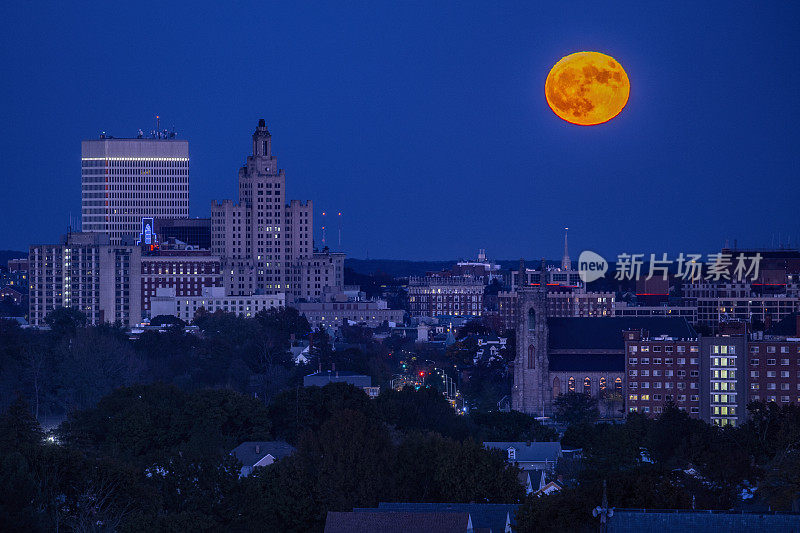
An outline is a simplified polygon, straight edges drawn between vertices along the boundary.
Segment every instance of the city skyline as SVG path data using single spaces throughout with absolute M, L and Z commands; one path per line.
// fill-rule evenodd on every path
M 578 7 L 567 22 L 556 8 L 426 6 L 421 10 L 379 5 L 372 13 L 344 7 L 292 13 L 281 6 L 251 7 L 249 19 L 215 13 L 209 4 L 194 14 L 166 5 L 151 14 L 123 5 L 115 16 L 136 23 L 110 30 L 97 23 L 112 15 L 56 7 L 40 14 L 28 6 L 4 6 L 1 60 L 19 75 L 0 89 L 5 102 L 3 148 L 5 194 L 0 202 L 3 226 L 22 229 L 6 233 L 1 248 L 24 250 L 32 243 L 53 241 L 80 212 L 80 140 L 96 139 L 102 131 L 117 137 L 134 137 L 138 129 L 151 130 L 156 114 L 190 144 L 190 215 L 209 217 L 212 199 L 235 197 L 235 175 L 254 120 L 264 117 L 275 138 L 274 149 L 289 179 L 288 197 L 315 199 L 315 243 L 321 245 L 321 212 L 343 212 L 343 251 L 353 258 L 430 259 L 469 257 L 480 247 L 498 259 L 560 255 L 563 226 L 569 226 L 573 256 L 586 248 L 610 257 L 618 253 L 711 252 L 735 240 L 742 246 L 796 245 L 800 232 L 792 210 L 798 199 L 794 123 L 800 109 L 791 96 L 800 66 L 791 51 L 795 6 L 766 9 L 742 5 L 719 11 L 711 5 L 669 9 L 620 4 L 612 8 Z M 581 49 L 602 49 L 620 60 L 632 80 L 628 107 L 611 123 L 588 129 L 562 123 L 548 108 L 542 92 L 547 71 L 558 58 Z M 33 141 L 47 130 L 47 144 Z M 217 18 L 213 32 L 205 19 Z

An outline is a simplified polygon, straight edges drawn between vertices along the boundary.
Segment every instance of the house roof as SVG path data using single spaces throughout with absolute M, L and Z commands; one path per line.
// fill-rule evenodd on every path
M 283 441 L 248 441 L 241 444 L 230 452 L 241 462 L 243 466 L 253 466 L 269 454 L 277 460 L 292 454 L 296 450 L 293 446 Z
M 329 533 L 378 532 L 386 533 L 466 533 L 470 523 L 470 515 L 466 512 L 423 512 L 385 511 L 373 509 L 350 512 L 328 512 L 324 532 Z
M 622 332 L 629 329 L 641 329 L 648 330 L 651 337 L 665 335 L 677 338 L 694 338 L 698 335 L 683 317 L 551 317 L 547 319 L 548 329 L 548 345 L 550 349 L 600 349 L 624 351 L 624 341 Z
M 465 503 L 393 503 L 381 502 L 377 510 L 385 512 L 389 511 L 422 512 L 440 512 L 459 513 L 466 512 L 471 516 L 473 528 L 478 529 L 490 529 L 494 532 L 505 532 L 506 517 L 509 517 L 512 525 L 516 525 L 515 517 L 519 504 L 487 504 Z M 376 509 L 354 509 L 354 511 L 376 511 Z
M 555 462 L 561 455 L 561 444 L 558 442 L 484 442 L 484 447 L 506 451 L 510 448 L 516 449 L 515 458 L 515 462 L 543 462 L 548 461 Z

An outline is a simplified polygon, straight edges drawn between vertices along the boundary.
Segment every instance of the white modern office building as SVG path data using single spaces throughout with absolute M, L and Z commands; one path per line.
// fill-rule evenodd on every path
M 153 138 L 115 138 L 102 135 L 98 140 L 83 140 L 81 145 L 82 195 L 82 232 L 108 233 L 111 245 L 130 244 L 140 233 L 143 218 L 184 218 L 189 216 L 189 160 L 188 141 L 174 138 L 174 133 L 154 133 Z

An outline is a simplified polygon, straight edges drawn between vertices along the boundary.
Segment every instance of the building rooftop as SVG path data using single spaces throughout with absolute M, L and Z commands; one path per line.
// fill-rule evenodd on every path
M 611 350 L 624 352 L 624 344 L 623 331 L 634 329 L 648 330 L 651 337 L 665 335 L 675 338 L 696 338 L 697 334 L 684 317 L 649 317 L 551 317 L 547 319 L 548 327 L 548 345 L 550 349 L 579 350 Z
M 295 451 L 294 447 L 283 441 L 248 441 L 241 444 L 230 452 L 241 462 L 243 466 L 253 466 L 266 456 L 270 455 L 277 460 L 290 455 Z
M 330 533 L 376 532 L 385 533 L 411 533 L 416 532 L 439 533 L 465 533 L 473 530 L 469 513 L 463 512 L 422 512 L 378 511 L 372 510 L 360 512 L 328 512 L 324 532 Z
M 507 442 L 500 441 L 496 442 L 483 442 L 485 448 L 497 449 L 505 452 L 511 448 L 515 448 L 515 461 L 520 462 L 554 462 L 561 456 L 562 452 L 561 444 L 558 442 Z
M 511 526 L 516 525 L 515 516 L 520 505 L 514 504 L 487 504 L 465 503 L 395 503 L 380 502 L 377 509 L 367 509 L 357 508 L 352 510 L 356 512 L 384 512 L 397 511 L 421 513 L 429 512 L 442 513 L 467 513 L 471 516 L 473 529 L 485 529 L 502 533 L 506 530 L 506 523 L 509 519 Z

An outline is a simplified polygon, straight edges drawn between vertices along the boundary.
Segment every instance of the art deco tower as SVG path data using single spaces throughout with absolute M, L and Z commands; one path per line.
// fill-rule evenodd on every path
M 290 292 L 292 264 L 300 258 L 309 257 L 313 252 L 313 209 L 311 201 L 286 203 L 286 182 L 284 170 L 278 168 L 276 157 L 272 154 L 271 134 L 262 118 L 252 136 L 252 152 L 238 172 L 238 198 L 236 203 L 230 200 L 212 203 L 212 252 L 219 255 L 223 264 L 223 283 L 229 295 L 273 294 Z

